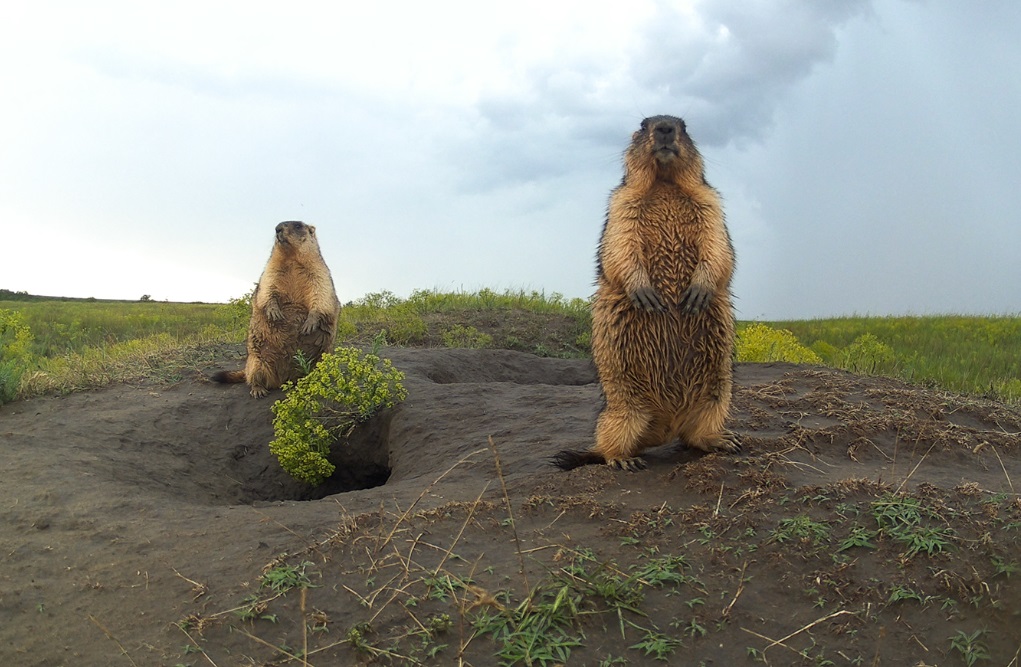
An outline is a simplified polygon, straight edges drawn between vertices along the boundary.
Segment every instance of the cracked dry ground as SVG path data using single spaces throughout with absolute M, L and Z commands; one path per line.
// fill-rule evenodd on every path
M 1016 407 L 828 369 L 778 364 L 738 364 L 733 426 L 746 444 L 743 456 L 700 455 L 677 446 L 651 451 L 648 470 L 628 474 L 595 466 L 562 473 L 548 464 L 558 449 L 588 447 L 600 399 L 590 361 L 551 359 L 498 350 L 394 349 L 384 351 L 407 376 L 408 400 L 362 427 L 334 458 L 341 469 L 327 487 L 312 491 L 287 478 L 265 447 L 272 436 L 270 402 L 252 400 L 243 386 L 222 387 L 205 382 L 205 369 L 191 369 L 173 386 L 120 385 L 86 393 L 30 400 L 0 407 L 3 483 L 0 493 L 0 665 L 343 665 L 355 664 L 716 665 L 1017 665 L 1021 644 L 1021 459 L 1021 415 Z

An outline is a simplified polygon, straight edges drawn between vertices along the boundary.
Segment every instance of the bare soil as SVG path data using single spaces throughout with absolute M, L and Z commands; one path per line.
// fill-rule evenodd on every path
M 0 407 L 0 665 L 214 665 L 495 664 L 576 665 L 1018 665 L 1021 633 L 1021 415 L 1013 406 L 828 369 L 780 364 L 738 364 L 733 425 L 745 444 L 741 456 L 703 455 L 676 445 L 649 452 L 647 470 L 633 474 L 592 466 L 563 473 L 549 464 L 557 450 L 589 448 L 601 397 L 589 360 L 543 358 L 508 350 L 385 349 L 406 378 L 409 399 L 360 428 L 335 454 L 340 470 L 324 488 L 312 489 L 290 479 L 269 453 L 272 399 L 253 400 L 244 385 L 220 386 L 204 379 L 212 368 L 241 366 L 237 348 L 203 368 L 184 369 L 174 385 L 126 384 L 66 396 L 37 398 Z

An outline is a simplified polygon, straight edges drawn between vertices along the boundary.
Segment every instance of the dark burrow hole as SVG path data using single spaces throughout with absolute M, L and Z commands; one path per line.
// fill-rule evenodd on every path
M 230 504 L 251 504 L 260 502 L 317 500 L 331 495 L 383 486 L 388 481 L 391 471 L 389 463 L 389 426 L 392 414 L 389 410 L 357 426 L 345 441 L 334 443 L 328 458 L 336 467 L 334 474 L 321 485 L 314 487 L 293 478 L 281 467 L 277 458 L 269 451 L 268 443 L 237 447 L 232 457 L 236 461 L 230 476 L 236 483 L 227 498 L 217 497 L 216 502 L 221 503 L 225 500 Z

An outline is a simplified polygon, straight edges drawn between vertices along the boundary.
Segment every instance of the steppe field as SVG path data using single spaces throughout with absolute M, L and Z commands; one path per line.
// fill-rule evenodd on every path
M 857 317 L 791 322 L 740 322 L 732 427 L 745 445 L 742 455 L 705 455 L 676 444 L 650 451 L 646 471 L 628 473 L 595 466 L 560 472 L 549 461 L 561 449 L 588 449 L 602 398 L 590 359 L 589 303 L 535 292 L 371 294 L 343 307 L 337 344 L 379 365 L 392 361 L 403 397 L 364 416 L 326 455 L 335 472 L 319 485 L 294 478 L 270 449 L 286 425 L 274 413 L 302 387 L 253 400 L 244 386 L 209 382 L 212 371 L 243 367 L 249 304 L 244 296 L 225 305 L 49 299 L 0 291 L 0 665 L 94 665 L 475 665 L 837 665 L 888 666 L 1021 665 L 1021 491 L 1020 317 Z

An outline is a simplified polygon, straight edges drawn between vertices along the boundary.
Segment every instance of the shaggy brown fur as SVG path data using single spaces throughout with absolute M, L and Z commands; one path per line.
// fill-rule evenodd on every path
M 627 470 L 643 468 L 645 462 L 636 456 L 643 450 L 678 439 L 690 446 L 706 451 L 739 451 L 737 437 L 724 429 L 732 394 L 732 359 L 735 335 L 730 288 L 735 259 L 718 193 L 705 181 L 703 161 L 680 118 L 657 116 L 644 120 L 624 155 L 625 173 L 622 183 L 612 192 L 600 243 L 592 338 L 593 357 L 607 402 L 598 419 L 593 450 L 589 452 L 563 451 L 554 460 L 562 469 L 599 461 Z
M 302 374 L 294 359 L 299 350 L 314 365 L 323 353 L 333 349 L 340 307 L 330 272 L 322 257 L 314 227 L 298 221 L 287 221 L 277 225 L 275 243 L 269 260 L 252 297 L 252 311 L 247 342 L 248 357 L 244 371 L 221 371 L 212 376 L 217 382 L 234 383 L 247 381 L 253 397 L 259 398 L 288 381 L 297 379 Z

